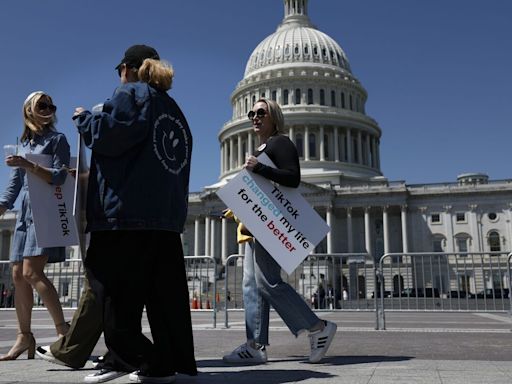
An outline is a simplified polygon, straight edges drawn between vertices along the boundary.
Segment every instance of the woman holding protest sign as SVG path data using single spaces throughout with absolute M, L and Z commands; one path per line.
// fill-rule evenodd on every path
M 281 279 L 281 267 L 257 240 L 246 242 L 244 265 L 243 290 L 247 342 L 238 347 L 231 353 L 222 357 L 225 363 L 263 363 L 267 361 L 266 345 L 268 345 L 269 311 L 270 305 L 278 312 L 292 333 L 296 336 L 303 331 L 309 331 L 311 346 L 309 361 L 313 363 L 320 361 L 327 351 L 336 332 L 337 324 L 319 319 L 295 290 Z M 300 165 L 297 151 L 292 141 L 281 133 L 284 127 L 284 119 L 281 109 L 275 101 L 260 98 L 254 105 L 248 116 L 260 141 L 260 145 L 253 156 L 249 156 L 244 164 L 245 168 L 274 182 L 288 187 L 297 188 L 300 182 Z M 265 152 L 277 167 L 276 169 L 258 162 L 258 156 Z
M 0 361 L 13 360 L 19 357 L 23 352 L 28 351 L 28 359 L 34 358 L 35 348 L 35 340 L 31 332 L 31 316 L 33 304 L 33 288 L 39 294 L 53 319 L 58 336 L 67 333 L 68 325 L 64 319 L 62 308 L 55 288 L 45 275 L 44 270 L 45 264 L 65 261 L 65 247 L 42 248 L 37 245 L 28 188 L 27 171 L 49 183 L 55 185 L 62 185 L 66 179 L 70 157 L 70 147 L 64 135 L 55 131 L 56 109 L 50 96 L 41 91 L 30 93 L 23 105 L 24 129 L 21 139 L 24 150 L 36 154 L 44 154 L 52 156 L 52 166 L 47 168 L 18 155 L 17 145 L 13 154 L 6 152 L 6 164 L 12 168 L 7 190 L 0 196 L 0 215 L 8 209 L 12 209 L 17 198 L 21 196 L 21 207 L 18 213 L 10 258 L 15 289 L 15 302 L 18 324 L 18 332 L 16 342 L 7 354 L 0 357 Z

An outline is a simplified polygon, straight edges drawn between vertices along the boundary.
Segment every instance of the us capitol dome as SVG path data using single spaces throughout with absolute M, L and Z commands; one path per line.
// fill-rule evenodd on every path
M 231 119 L 223 126 L 219 134 L 221 149 L 220 186 L 240 171 L 247 154 L 251 154 L 258 145 L 258 138 L 253 134 L 251 122 L 247 118 L 247 114 L 259 98 L 268 98 L 276 101 L 281 105 L 285 120 L 285 132 L 296 145 L 301 161 L 302 181 L 315 184 L 345 184 L 374 178 L 382 179 L 379 157 L 379 146 L 381 131 L 376 121 L 365 114 L 367 92 L 352 72 L 346 54 L 337 42 L 314 26 L 308 17 L 307 0 L 284 0 L 284 18 L 275 32 L 264 39 L 253 51 L 246 64 L 244 77 L 237 85 L 231 96 L 233 112 Z

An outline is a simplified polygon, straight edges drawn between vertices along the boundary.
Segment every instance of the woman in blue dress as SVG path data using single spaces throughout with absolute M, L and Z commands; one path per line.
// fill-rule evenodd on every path
M 18 212 L 10 258 L 15 289 L 15 304 L 18 323 L 18 330 L 16 342 L 7 354 L 0 357 L 0 361 L 13 360 L 20 356 L 23 352 L 28 351 L 28 359 L 34 358 L 35 340 L 31 331 L 31 317 L 33 305 L 33 288 L 40 295 L 55 324 L 57 335 L 64 335 L 68 329 L 57 292 L 46 276 L 43 269 L 47 263 L 61 262 L 65 260 L 65 247 L 42 248 L 38 247 L 35 235 L 27 181 L 27 171 L 53 185 L 62 185 L 66 179 L 70 157 L 70 147 L 64 135 L 55 131 L 56 109 L 50 96 L 40 91 L 30 94 L 23 104 L 24 129 L 21 139 L 24 152 L 52 155 L 52 166 L 44 167 L 18 155 L 8 156 L 5 160 L 6 164 L 12 168 L 7 188 L 0 198 L 0 216 L 8 209 L 12 209 L 17 198 L 21 198 L 21 206 Z

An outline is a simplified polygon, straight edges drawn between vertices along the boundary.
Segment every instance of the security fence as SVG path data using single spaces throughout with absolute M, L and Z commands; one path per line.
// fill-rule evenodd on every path
M 390 253 L 383 255 L 376 264 L 368 253 L 310 254 L 291 275 L 283 274 L 283 280 L 292 286 L 315 311 L 375 311 L 377 329 L 386 329 L 385 311 L 432 311 L 509 312 L 512 316 L 512 296 L 510 291 L 512 278 L 512 253 L 497 252 L 431 253 Z M 185 264 L 191 311 L 211 311 L 214 328 L 217 322 L 217 312 L 224 310 L 224 325 L 229 328 L 229 312 L 244 310 L 242 286 L 244 255 L 234 254 L 227 258 L 225 264 L 220 264 L 211 256 L 185 256 Z M 82 260 L 69 258 L 66 262 L 46 265 L 45 272 L 56 288 L 64 309 L 77 308 L 84 280 Z M 14 308 L 14 287 L 10 263 L 6 261 L 0 261 L 0 309 Z M 43 308 L 43 302 L 34 290 L 34 308 Z
M 339 253 L 335 254 L 310 254 L 290 276 L 282 272 L 282 279 L 292 286 L 315 311 L 341 311 L 346 310 L 375 311 L 377 307 L 377 287 L 373 259 L 366 253 Z M 225 270 L 224 293 L 225 326 L 229 328 L 229 312 L 244 309 L 242 287 L 244 255 L 236 254 L 227 257 Z
M 511 255 L 504 252 L 468 252 L 466 253 L 391 253 L 383 255 L 380 259 L 377 273 L 380 289 L 380 310 L 378 314 L 379 329 L 385 329 L 385 311 L 460 311 L 483 312 L 505 312 L 511 309 L 510 285 L 511 277 L 510 265 Z
M 213 327 L 216 327 L 217 315 L 217 308 L 220 298 L 217 288 L 217 283 L 220 271 L 216 261 L 212 256 L 185 256 L 185 264 L 190 303 L 191 310 L 196 310 L 211 311 L 213 319 Z

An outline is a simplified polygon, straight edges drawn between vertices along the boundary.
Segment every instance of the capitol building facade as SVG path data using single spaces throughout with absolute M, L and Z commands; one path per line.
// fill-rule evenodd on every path
M 232 117 L 221 129 L 218 135 L 220 143 L 220 175 L 218 183 L 190 195 L 189 216 L 183 239 L 186 253 L 190 255 L 212 255 L 221 263 L 231 254 L 243 254 L 243 248 L 236 243 L 236 225 L 230 220 L 220 218 L 218 213 L 225 207 L 214 192 L 241 170 L 247 153 L 252 153 L 259 144 L 246 115 L 258 98 L 272 98 L 281 105 L 285 119 L 285 132 L 297 146 L 301 164 L 302 180 L 300 191 L 331 227 L 330 234 L 315 248 L 315 253 L 369 253 L 376 261 L 385 253 L 430 252 L 503 252 L 511 250 L 512 232 L 512 180 L 489 180 L 486 174 L 461 174 L 452 182 L 410 185 L 403 181 L 388 181 L 382 172 L 380 162 L 380 140 L 382 132 L 377 122 L 366 114 L 365 105 L 368 95 L 362 84 L 353 74 L 345 52 L 334 40 L 314 27 L 308 16 L 308 0 L 284 0 L 284 20 L 275 32 L 264 39 L 254 50 L 247 62 L 243 79 L 237 85 L 231 96 Z M 500 276 L 486 276 L 488 287 L 500 280 L 500 286 L 509 286 L 508 276 L 500 271 Z M 442 276 L 426 284 L 450 287 Z M 472 276 L 465 276 L 464 284 L 470 285 Z
M 484 174 L 461 174 L 451 182 L 409 185 L 404 181 L 389 181 L 382 172 L 380 161 L 380 142 L 383 132 L 376 121 L 366 113 L 367 91 L 352 72 L 347 56 L 338 43 L 315 27 L 308 18 L 308 0 L 284 0 L 284 19 L 275 32 L 266 37 L 254 50 L 247 62 L 244 75 L 231 95 L 232 117 L 219 131 L 220 153 L 220 173 L 218 182 L 190 195 L 189 213 L 183 238 L 185 255 L 212 255 L 221 265 L 231 254 L 243 254 L 243 249 L 236 241 L 236 225 L 232 220 L 221 218 L 220 213 L 225 207 L 215 193 L 241 170 L 246 156 L 259 145 L 246 114 L 258 98 L 272 98 L 281 105 L 285 119 L 285 132 L 296 145 L 300 157 L 302 180 L 299 190 L 331 228 L 330 234 L 315 248 L 315 253 L 368 253 L 376 260 L 388 253 L 429 252 L 505 252 L 511 250 L 512 234 L 512 180 L 491 180 Z M 7 213 L 1 224 L 0 251 L 2 260 L 8 260 L 9 246 L 14 227 L 14 213 Z M 506 274 L 487 277 L 490 285 L 499 280 L 503 286 L 510 287 Z M 431 286 L 444 285 L 441 280 L 430 281 Z

